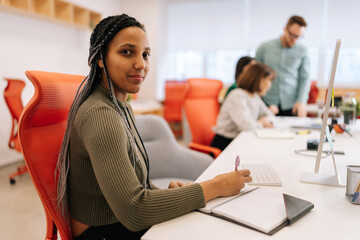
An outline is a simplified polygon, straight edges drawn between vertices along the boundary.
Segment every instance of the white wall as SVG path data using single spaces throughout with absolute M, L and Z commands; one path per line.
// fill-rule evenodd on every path
M 262 42 L 279 37 L 284 33 L 284 28 L 290 16 L 295 15 L 300 15 L 307 21 L 308 25 L 305 32 L 305 38 L 301 40 L 306 46 L 314 46 L 321 45 L 323 24 L 323 10 L 325 1 L 321 0 L 316 1 L 310 0 L 295 1 L 277 0 L 273 0 L 269 1 L 265 0 L 257 0 L 255 1 L 251 1 L 249 10 L 250 18 L 250 24 L 249 39 L 250 45 L 245 47 L 257 48 Z
M 8 140 L 10 135 L 11 125 L 11 117 L 4 100 L 3 93 L 6 83 L 3 79 L 5 77 L 18 78 L 26 81 L 26 86 L 22 95 L 22 99 L 25 105 L 33 94 L 33 88 L 31 83 L 23 73 L 27 70 L 41 70 L 86 75 L 88 71 L 87 61 L 90 35 L 92 30 L 81 29 L 69 26 L 11 13 L 0 10 L 0 114 L 0 166 L 13 161 L 21 159 L 21 155 L 8 148 Z M 101 13 L 103 17 L 120 13 L 120 4 L 118 0 L 108 0 L 104 1 L 92 0 L 67 0 L 73 3 Z
M 134 17 L 144 25 L 148 38 L 151 49 L 150 66 L 150 70 L 146 79 L 138 95 L 138 100 L 155 100 L 159 94 L 157 91 L 162 91 L 164 82 L 162 81 L 165 69 L 164 64 L 167 49 L 166 28 L 167 21 L 166 8 L 167 4 L 166 0 L 120 0 L 122 12 Z
M 319 46 L 324 44 L 329 47 L 334 47 L 337 38 L 341 38 L 343 46 L 355 47 L 359 46 L 360 35 L 355 26 L 358 22 L 358 13 L 360 9 L 360 1 L 356 0 L 306 0 L 300 1 L 278 0 L 177 0 L 168 0 L 169 21 L 168 42 L 169 50 L 221 50 L 245 48 L 256 48 L 263 42 L 278 37 L 283 34 L 283 30 L 289 17 L 295 14 L 302 16 L 306 19 L 308 25 L 305 32 L 305 37 L 302 41 L 307 47 Z
M 169 50 L 213 50 L 236 49 L 244 45 L 244 10 L 245 2 L 237 0 L 225 0 L 223 1 L 210 1 L 208 2 L 200 1 L 189 2 L 191 1 L 182 2 L 178 1 L 168 5 L 169 23 L 168 36 Z

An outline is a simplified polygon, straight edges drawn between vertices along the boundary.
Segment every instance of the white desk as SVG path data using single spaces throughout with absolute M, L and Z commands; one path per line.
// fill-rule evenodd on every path
M 156 101 L 144 101 L 134 100 L 129 102 L 133 110 L 134 114 L 153 114 L 162 116 L 163 114 L 163 109 L 162 104 Z
M 253 132 L 243 132 L 234 140 L 197 180 L 199 182 L 209 179 L 220 173 L 233 171 L 235 155 L 239 154 L 242 163 L 249 162 L 267 162 L 272 164 L 282 181 L 282 187 L 263 187 L 298 197 L 312 202 L 316 206 L 309 213 L 290 226 L 285 227 L 273 235 L 269 236 L 227 221 L 195 211 L 172 220 L 153 226 L 141 239 L 158 239 L 208 239 L 278 239 L 282 240 L 297 239 L 357 239 L 359 235 L 360 223 L 360 206 L 351 204 L 345 197 L 345 188 L 302 183 L 298 180 L 303 171 L 313 171 L 315 164 L 315 158 L 298 155 L 293 151 L 299 149 L 305 149 L 307 139 L 319 138 L 320 131 L 313 131 L 308 135 L 298 135 L 293 139 L 258 139 Z M 360 131 L 356 131 L 354 138 L 350 138 L 347 134 L 332 134 L 335 140 L 334 145 L 335 150 L 345 151 L 345 155 L 336 155 L 336 159 L 338 170 L 342 176 L 346 177 L 346 164 L 355 164 L 360 165 Z M 330 156 L 321 161 L 320 172 L 333 173 Z M 324 145 L 324 150 L 329 146 Z

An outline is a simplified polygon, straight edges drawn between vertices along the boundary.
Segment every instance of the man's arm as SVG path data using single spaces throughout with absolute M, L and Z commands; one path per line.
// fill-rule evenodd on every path
M 302 62 L 299 68 L 298 73 L 298 81 L 297 98 L 292 110 L 292 112 L 295 116 L 295 114 L 300 117 L 306 117 L 307 114 L 306 109 L 306 105 L 308 98 L 310 87 L 310 61 L 307 50 L 302 60 Z
M 302 62 L 299 68 L 298 73 L 298 82 L 297 97 L 296 102 L 299 102 L 305 104 L 307 103 L 310 87 L 310 61 L 307 50 L 302 60 Z

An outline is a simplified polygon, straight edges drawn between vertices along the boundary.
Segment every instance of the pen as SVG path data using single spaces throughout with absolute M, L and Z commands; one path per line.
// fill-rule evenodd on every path
M 355 192 L 353 196 L 352 202 L 358 201 L 357 198 L 359 198 L 360 183 L 360 181 Z
M 341 124 L 336 124 L 336 126 L 338 126 L 341 130 L 345 132 L 351 137 L 353 137 L 353 135 L 348 131 L 350 130 L 346 129 L 347 128 L 340 125 Z
M 345 130 L 345 131 L 350 137 L 354 137 L 353 136 L 349 131 L 350 130 Z
M 235 171 L 237 171 L 240 163 L 240 159 L 238 155 L 236 156 L 235 165 Z
M 312 132 L 309 130 L 305 130 L 307 131 L 297 131 L 296 134 L 299 135 L 309 134 Z

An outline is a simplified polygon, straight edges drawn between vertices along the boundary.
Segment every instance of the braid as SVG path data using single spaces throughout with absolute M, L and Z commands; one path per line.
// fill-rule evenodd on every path
M 69 147 L 71 130 L 77 111 L 82 104 L 89 96 L 93 90 L 101 80 L 101 73 L 102 69 L 98 66 L 98 60 L 102 60 L 104 67 L 104 71 L 107 79 L 110 95 L 116 111 L 118 112 L 125 129 L 131 148 L 130 159 L 135 170 L 135 163 L 141 161 L 134 140 L 134 134 L 126 120 L 124 110 L 118 103 L 113 90 L 113 86 L 107 70 L 105 59 L 109 43 L 118 32 L 123 29 L 132 26 L 139 27 L 145 31 L 143 25 L 138 22 L 135 18 L 130 17 L 124 13 L 123 15 L 110 16 L 100 21 L 95 28 L 91 36 L 90 41 L 88 64 L 90 66 L 90 70 L 89 74 L 82 82 L 76 93 L 75 97 L 68 114 L 67 121 L 67 125 L 63 141 L 60 150 L 55 173 L 55 181 L 58 177 L 57 199 L 58 205 L 63 215 L 68 219 L 67 190 L 67 181 L 69 169 L 69 162 L 70 154 Z M 145 177 L 143 184 L 146 189 L 147 186 Z M 141 170 L 145 175 L 146 174 L 144 169 Z
M 135 136 L 128 122 L 127 120 L 126 122 L 125 110 L 121 107 L 120 106 L 117 101 L 113 90 L 113 86 L 109 76 L 108 73 L 106 66 L 106 62 L 104 61 L 103 60 L 105 74 L 107 78 L 109 88 L 111 97 L 113 102 L 115 106 L 116 111 L 118 112 L 121 117 L 121 120 L 125 128 L 131 147 L 131 155 L 130 159 L 132 160 L 132 163 L 135 171 L 136 162 L 140 163 L 140 159 L 138 151 L 136 147 L 135 146 Z M 105 52 L 103 51 L 101 57 L 102 55 L 102 59 L 105 59 Z M 143 185 L 146 187 L 146 180 L 144 177 L 143 181 Z M 142 167 L 143 177 L 146 174 L 144 169 Z

